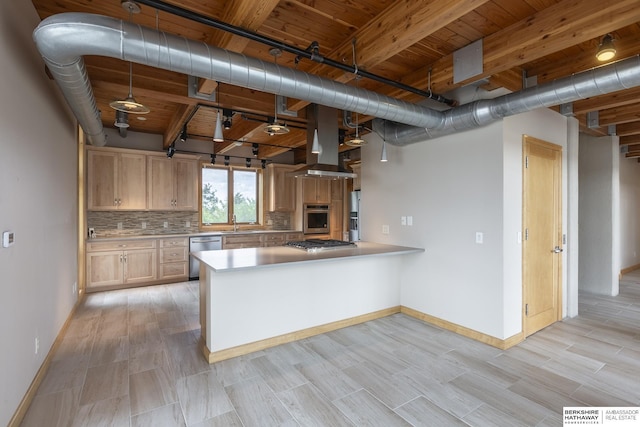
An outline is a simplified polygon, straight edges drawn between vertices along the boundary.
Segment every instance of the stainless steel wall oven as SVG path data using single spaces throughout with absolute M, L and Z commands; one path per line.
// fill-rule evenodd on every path
M 328 234 L 330 231 L 330 209 L 329 205 L 309 204 L 305 204 L 303 211 L 303 230 L 304 234 Z

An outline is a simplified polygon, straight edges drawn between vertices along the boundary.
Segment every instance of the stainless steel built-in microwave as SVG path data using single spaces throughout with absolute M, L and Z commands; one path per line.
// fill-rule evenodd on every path
M 329 205 L 304 204 L 303 229 L 304 234 L 328 234 L 330 231 L 329 227 L 330 213 Z

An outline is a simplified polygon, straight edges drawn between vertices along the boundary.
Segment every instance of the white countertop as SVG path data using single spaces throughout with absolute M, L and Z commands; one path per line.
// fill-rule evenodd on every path
M 425 251 L 425 249 L 390 245 L 361 241 L 356 243 L 356 247 L 341 248 L 315 252 L 310 252 L 292 247 L 282 246 L 195 252 L 191 253 L 194 257 L 208 266 L 216 272 L 221 272 L 268 267 L 290 263 L 314 262 L 348 258 L 405 254 Z

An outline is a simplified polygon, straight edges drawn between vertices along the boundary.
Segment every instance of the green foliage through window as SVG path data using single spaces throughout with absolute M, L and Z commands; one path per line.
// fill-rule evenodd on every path
M 258 190 L 256 170 L 236 170 L 232 168 L 221 168 L 203 167 L 202 172 L 202 195 L 201 218 L 203 224 L 228 224 L 232 222 L 232 218 L 235 213 L 237 223 L 256 223 L 258 210 L 257 202 Z M 229 205 L 229 197 L 233 193 L 233 203 Z

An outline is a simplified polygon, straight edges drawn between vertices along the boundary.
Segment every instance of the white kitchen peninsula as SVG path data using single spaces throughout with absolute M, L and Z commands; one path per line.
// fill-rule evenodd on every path
M 423 251 L 423 249 L 364 242 L 358 242 L 356 247 L 344 248 L 319 252 L 310 252 L 285 246 L 197 252 L 191 254 L 200 261 L 200 302 L 201 344 L 206 359 L 211 363 L 336 329 L 400 312 L 400 273 L 406 257 Z

